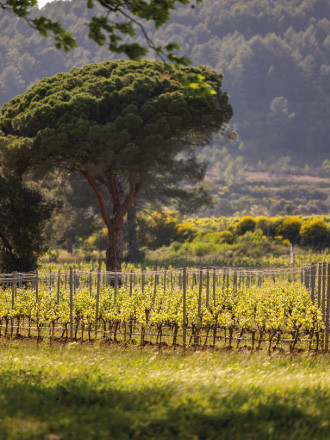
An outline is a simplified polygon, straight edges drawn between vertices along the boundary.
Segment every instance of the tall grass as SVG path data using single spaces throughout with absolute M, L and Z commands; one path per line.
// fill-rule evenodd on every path
M 75 344 L 48 346 L 15 341 L 10 343 L 2 342 L 0 349 L 0 439 L 12 440 L 25 439 L 69 440 L 138 439 L 296 439 L 329 439 L 330 435 L 330 356 L 300 356 L 280 355 L 269 356 L 260 353 L 232 352 L 213 353 L 209 352 L 161 352 L 149 349 L 122 348 Z

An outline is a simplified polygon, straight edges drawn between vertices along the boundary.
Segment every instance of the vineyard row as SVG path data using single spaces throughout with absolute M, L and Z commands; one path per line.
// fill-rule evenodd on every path
M 15 273 L 0 276 L 0 335 L 7 337 L 32 337 L 65 340 L 93 341 L 101 339 L 114 343 L 136 344 L 145 345 L 150 344 L 178 346 L 211 347 L 245 347 L 251 349 L 261 349 L 265 347 L 270 351 L 279 348 L 319 350 L 329 350 L 330 271 L 327 263 L 314 265 L 298 268 L 245 271 L 240 269 L 216 268 L 195 270 L 141 271 L 122 273 L 69 271 L 54 273 L 35 272 L 27 274 Z

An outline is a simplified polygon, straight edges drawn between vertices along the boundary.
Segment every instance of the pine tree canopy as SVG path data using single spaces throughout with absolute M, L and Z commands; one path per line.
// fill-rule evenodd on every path
M 180 149 L 191 143 L 204 143 L 210 134 L 222 130 L 232 115 L 232 110 L 228 102 L 228 95 L 220 91 L 222 75 L 204 66 L 166 70 L 166 64 L 152 61 L 135 62 L 131 61 L 109 61 L 73 69 L 68 73 L 62 73 L 42 80 L 22 95 L 18 96 L 3 106 L 0 118 L 0 128 L 6 136 L 1 141 L 7 145 L 5 156 L 9 162 L 23 171 L 30 166 L 58 166 L 80 171 L 95 165 L 103 170 L 113 169 L 146 172 L 154 166 L 167 166 Z M 205 83 L 194 83 L 194 77 L 205 79 Z M 194 85 L 206 87 L 206 92 L 194 89 Z M 189 81 L 189 89 L 185 84 Z

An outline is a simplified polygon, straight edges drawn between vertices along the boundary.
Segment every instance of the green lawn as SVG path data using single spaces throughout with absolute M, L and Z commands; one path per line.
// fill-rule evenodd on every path
M 270 357 L 263 353 L 253 353 L 240 351 L 226 352 L 176 352 L 172 350 L 164 352 L 152 349 L 126 348 L 100 345 L 96 346 L 73 344 L 50 346 L 33 342 L 6 341 L 0 344 L 0 439 L 12 440 L 21 439 L 69 440 L 136 439 L 286 439 L 303 440 L 330 439 L 330 355 L 313 356 L 309 354 L 294 355 L 276 354 Z

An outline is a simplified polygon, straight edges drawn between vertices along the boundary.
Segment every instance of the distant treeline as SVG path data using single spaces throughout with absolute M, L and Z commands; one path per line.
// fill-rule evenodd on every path
M 271 162 L 274 157 L 290 155 L 297 164 L 315 163 L 320 166 L 329 150 L 330 90 L 330 4 L 328 0 L 207 0 L 194 8 L 180 7 L 172 16 L 171 22 L 155 34 L 150 24 L 145 25 L 157 44 L 167 41 L 176 41 L 180 43 L 186 56 L 190 57 L 194 64 L 208 64 L 224 73 L 224 89 L 229 92 L 234 112 L 233 123 L 239 134 L 236 147 L 251 164 L 259 160 Z M 61 22 L 77 39 L 79 47 L 67 55 L 56 50 L 51 39 L 42 38 L 23 21 L 3 11 L 0 12 L 0 106 L 44 77 L 88 63 L 101 61 L 115 57 L 105 46 L 101 48 L 87 38 L 87 18 L 95 12 L 86 9 L 85 1 L 74 0 L 65 2 L 56 1 L 42 9 L 42 13 Z

